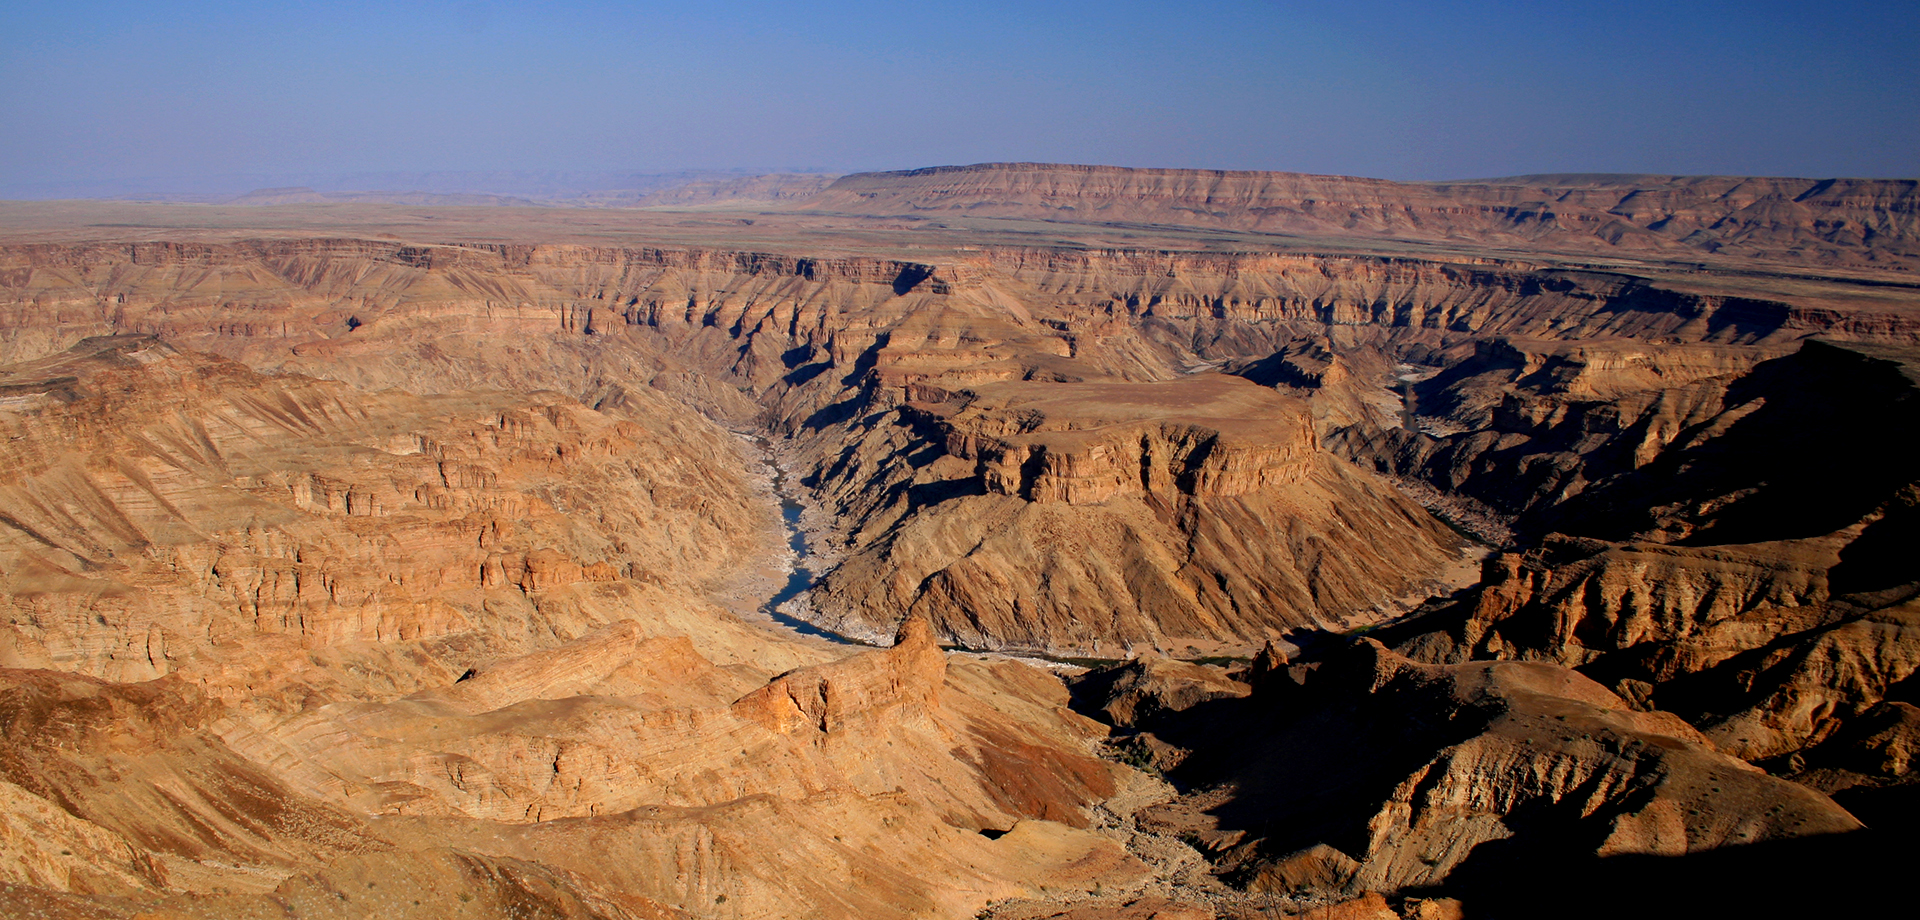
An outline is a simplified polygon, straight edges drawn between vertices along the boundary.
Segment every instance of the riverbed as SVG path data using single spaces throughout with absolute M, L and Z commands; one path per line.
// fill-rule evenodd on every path
M 799 635 L 823 639 L 841 644 L 866 644 L 823 628 L 791 614 L 781 608 L 802 597 L 816 583 L 817 575 L 807 561 L 812 557 L 807 534 L 802 524 L 805 507 L 797 498 L 791 480 L 779 463 L 770 442 L 765 437 L 754 437 L 754 442 L 771 474 L 771 485 L 774 496 L 779 500 L 781 520 L 792 556 L 786 582 L 761 608 L 761 612 L 780 626 Z

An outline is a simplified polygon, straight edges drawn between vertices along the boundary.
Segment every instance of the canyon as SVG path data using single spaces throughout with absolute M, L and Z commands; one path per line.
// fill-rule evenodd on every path
M 1758 904 L 1737 880 L 1794 866 L 1855 873 L 1912 844 L 1920 576 L 1912 563 L 1920 474 L 1907 443 L 1920 420 L 1920 198 L 1912 181 L 1560 175 L 1429 185 L 1289 174 L 992 164 L 685 189 L 641 210 L 273 200 L 245 207 L 104 202 L 0 204 L 0 903 L 22 917 L 1032 917 L 1477 916 L 1637 909 L 1691 873 L 1723 904 Z M 1770 902 L 1842 906 L 1851 893 L 1813 877 Z M 1566 893 L 1602 879 L 1608 896 L 1568 907 Z M 797 505 L 798 559 L 780 515 Z

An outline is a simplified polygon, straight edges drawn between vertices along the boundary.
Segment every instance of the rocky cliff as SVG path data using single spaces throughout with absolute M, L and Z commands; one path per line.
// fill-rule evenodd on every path
M 1113 400 L 1128 386 L 1178 388 L 1186 370 L 1209 361 L 1239 361 L 1236 372 L 1304 396 L 1333 448 L 1372 466 L 1385 454 L 1427 457 L 1388 464 L 1449 491 L 1483 500 L 1503 488 L 1517 501 L 1578 492 L 1602 467 L 1511 444 L 1510 428 L 1559 444 L 1643 431 L 1603 454 L 1645 455 L 1708 409 L 1686 389 L 1784 350 L 1806 334 L 1902 341 L 1914 332 L 1896 305 L 1831 307 L 1688 290 L 1625 274 L 1406 258 L 998 249 L 936 264 L 862 257 L 811 258 L 733 251 L 498 245 L 425 246 L 355 240 L 14 248 L 8 251 L 9 337 L 17 353 L 43 353 L 83 332 L 141 330 L 264 366 L 328 376 L 360 387 L 455 393 L 484 383 L 519 390 L 552 388 L 596 407 L 647 406 L 650 392 L 693 404 L 735 424 L 767 422 L 794 436 L 803 479 L 840 524 L 822 548 L 848 560 L 813 597 L 821 620 L 884 633 L 912 609 L 929 614 L 947 635 L 971 642 L 1091 650 L 1093 644 L 1256 643 L 1272 630 L 1383 614 L 1420 585 L 1446 581 L 1446 535 L 1399 522 L 1421 517 L 1382 484 L 1319 459 L 1270 462 L 1168 408 L 1163 421 L 1067 419 L 1094 402 L 1072 388 L 1091 387 Z M 1361 548 L 1328 510 L 1337 500 L 1400 541 Z M 1424 439 L 1391 423 L 1408 396 L 1425 417 L 1475 434 Z M 1443 376 L 1406 388 L 1391 378 L 1393 359 L 1450 365 Z M 1493 404 L 1464 392 L 1522 381 L 1531 401 Z M 1041 579 L 1038 572 L 1067 557 L 1098 561 L 1073 579 Z M 1067 518 L 1054 499 L 1097 510 L 1098 526 Z M 1053 417 L 1053 432 L 1018 432 L 1021 414 Z M 1028 610 L 1004 600 L 1003 582 L 1039 601 Z M 1278 353 L 1292 370 L 1273 376 L 1254 365 Z M 1287 546 L 1278 574 L 1260 544 Z M 1526 456 L 1524 472 L 1491 460 Z M 1067 617 L 1086 600 L 1100 613 Z
M 259 701 L 284 692 L 296 706 L 305 672 L 329 684 L 348 675 L 308 664 L 284 671 L 272 660 L 335 647 L 392 658 L 379 669 L 384 686 L 352 686 L 351 693 L 393 693 L 456 676 L 479 659 L 571 636 L 617 618 L 615 608 L 647 596 L 697 595 L 760 546 L 767 513 L 750 503 L 735 445 L 694 415 L 655 398 L 645 423 L 594 412 L 570 400 L 482 392 L 459 397 L 371 396 L 309 377 L 263 375 L 228 361 L 180 352 L 149 337 L 90 339 L 66 354 L 6 369 L 6 529 L 0 536 L 0 565 L 9 574 L 7 665 L 56 668 L 125 681 L 156 678 L 194 663 L 197 680 Z
M 418 247 L 337 241 L 194 246 L 137 245 L 124 251 L 19 249 L 17 347 L 46 347 L 73 329 L 140 329 L 260 365 L 334 377 L 358 386 L 449 393 L 484 384 L 519 389 L 554 388 L 593 405 L 616 405 L 645 385 L 740 423 L 766 417 L 798 436 L 813 467 L 807 480 L 842 508 L 853 531 L 878 537 L 887 515 L 868 523 L 864 508 L 891 492 L 842 476 L 916 450 L 873 435 L 897 427 L 910 404 L 998 381 L 1174 382 L 1190 361 L 1262 350 L 1296 323 L 1402 321 L 1409 335 L 1439 335 L 1469 313 L 1476 323 L 1524 324 L 1551 302 L 1591 311 L 1593 301 L 1530 291 L 1514 275 L 1491 281 L 1441 266 L 1358 260 L 1125 253 L 1098 257 L 1019 251 L 989 254 L 978 264 L 930 266 L 862 258 L 808 259 L 743 253 L 496 246 Z M 1203 539 L 1199 567 L 1183 580 L 1215 583 L 1172 587 L 1172 611 L 1161 618 L 1157 601 L 1122 643 L 1155 642 L 1156 620 L 1173 624 L 1170 636 L 1255 643 L 1268 629 L 1368 614 L 1441 575 L 1446 540 L 1413 527 L 1404 560 L 1328 566 L 1322 585 L 1232 576 L 1265 563 L 1210 559 Z M 1167 451 L 1220 450 L 1209 466 L 1195 469 L 1209 495 L 1230 503 L 1258 493 L 1264 505 L 1222 511 L 1249 520 L 1292 521 L 1286 543 L 1312 566 L 1349 557 L 1340 539 L 1318 549 L 1329 526 L 1324 495 L 1347 494 L 1374 519 L 1388 525 L 1408 514 L 1383 485 L 1331 467 L 1301 480 L 1301 506 L 1324 510 L 1293 519 L 1278 480 L 1240 496 L 1235 477 L 1297 478 L 1309 466 L 1275 467 L 1231 456 L 1235 439 L 1181 433 L 1178 419 L 1163 433 Z M 1035 628 L 1024 614 L 965 631 L 969 641 L 1085 647 L 1098 630 Z M 919 587 L 854 586 L 855 568 L 838 581 L 862 606 L 857 618 L 884 632 L 906 612 Z M 1215 516 L 1202 504 L 1184 528 L 1142 522 L 1170 552 L 1122 564 L 1156 583 L 1188 553 L 1179 547 Z M 1644 313 L 1605 311 L 1668 329 L 1694 320 L 1651 302 Z M 967 618 L 968 598 L 955 597 L 934 614 L 944 629 Z M 1099 586 L 1109 610 L 1136 607 L 1138 592 Z M 1016 554 L 1033 560 L 1073 549 L 1046 537 Z M 1088 536 L 1123 541 L 1096 552 L 1126 555 L 1135 541 L 1110 526 Z M 824 616 L 844 620 L 853 610 L 822 596 Z M 240 323 L 227 305 L 236 297 L 256 306 Z M 1405 300 L 1406 310 L 1373 305 L 1386 290 Z M 1247 541 L 1218 526 L 1228 554 Z M 1057 449 L 1037 460 L 1042 469 L 1071 455 Z M 856 539 L 844 552 L 884 551 Z M 743 400 L 738 385 L 760 395 L 761 408 Z M 486 345 L 502 335 L 516 343 L 503 351 Z M 1725 335 L 1771 334 L 1731 325 Z M 1010 482 L 1011 467 L 980 479 Z M 1196 592 L 1212 596 L 1195 605 L 1178 597 Z M 851 465 L 837 460 L 850 447 L 861 456 Z
M 1203 725 L 1158 720 L 1174 740 L 1193 748 L 1174 773 L 1195 791 L 1149 810 L 1144 821 L 1194 841 L 1219 865 L 1256 890 L 1345 894 L 1458 885 L 1483 871 L 1563 872 L 1578 861 L 1640 853 L 1677 856 L 1731 846 L 1856 830 L 1859 822 L 1824 796 L 1715 751 L 1707 739 L 1672 714 L 1639 712 L 1603 687 L 1567 669 L 1532 663 L 1419 664 L 1364 639 L 1330 651 L 1308 664 L 1257 666 L 1250 698 L 1212 692 L 1213 704 L 1187 704 Z M 1158 698 L 1177 699 L 1169 687 Z
M 1914 422 L 1914 378 L 1906 363 L 1870 347 L 1817 344 L 1725 374 L 1700 355 L 1685 360 L 1697 369 L 1605 383 L 1611 399 L 1569 392 L 1596 373 L 1590 365 L 1521 360 L 1508 342 L 1458 366 L 1419 404 L 1453 406 L 1449 418 L 1486 428 L 1444 436 L 1411 431 L 1343 435 L 1342 445 L 1408 475 L 1432 479 L 1519 514 L 1520 531 L 1563 531 L 1529 539 L 1530 548 L 1489 561 L 1480 585 L 1461 600 L 1383 635 L 1407 653 L 1439 662 L 1492 657 L 1548 661 L 1580 669 L 1644 706 L 1671 710 L 1693 721 L 1724 751 L 1797 774 L 1815 749 L 1845 761 L 1839 749 L 1873 733 L 1847 727 L 1882 717 L 1881 702 L 1898 694 L 1920 659 L 1913 623 L 1914 570 L 1900 549 L 1910 536 L 1917 469 L 1897 442 Z
M 1442 582 L 1460 543 L 1420 508 L 1383 483 L 1324 456 L 1303 405 L 1236 378 L 1208 373 L 1154 383 L 992 383 L 969 389 L 942 403 L 911 403 L 900 410 L 901 425 L 878 429 L 854 452 L 879 454 L 886 437 L 903 436 L 927 444 L 906 462 L 842 474 L 829 483 L 855 527 L 851 553 L 811 595 L 814 615 L 851 632 L 884 629 L 901 609 L 927 615 L 946 633 L 969 645 L 1104 654 L 1140 647 L 1191 652 L 1244 648 L 1299 627 L 1376 620 L 1397 599 Z

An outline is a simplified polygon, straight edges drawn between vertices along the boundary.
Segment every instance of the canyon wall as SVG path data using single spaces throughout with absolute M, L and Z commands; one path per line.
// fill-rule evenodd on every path
M 1872 344 L 1810 341 L 1784 356 L 1769 348 L 1599 346 L 1497 340 L 1413 388 L 1422 416 L 1409 428 L 1357 423 L 1333 435 L 1334 448 L 1382 470 L 1429 483 L 1511 516 L 1513 546 L 1487 563 L 1480 585 L 1378 635 L 1408 655 L 1436 662 L 1518 658 L 1577 668 L 1643 709 L 1674 712 L 1696 726 L 1718 749 L 1828 790 L 1911 788 L 1911 766 L 1882 754 L 1901 737 L 1899 716 L 1920 659 L 1913 600 L 1920 591 L 1910 553 L 1919 469 L 1904 445 L 1920 402 L 1911 350 Z
M 397 241 L 357 235 L 0 245 L 0 574 L 8 584 L 0 641 L 2 898 L 85 914 L 493 916 L 1052 916 L 1077 907 L 1145 917 L 1153 904 L 1229 912 L 1271 896 L 1303 909 L 1331 898 L 1465 890 L 1529 847 L 1579 860 L 1703 852 L 1864 831 L 1826 792 L 1911 784 L 1913 470 L 1898 439 L 1912 427 L 1912 187 L 1898 183 L 1565 179 L 1409 187 L 1320 177 L 991 167 L 848 178 L 787 214 L 854 212 L 943 220 L 1065 217 L 1422 242 L 1399 253 L 926 244 L 938 231 L 859 249 Z M 766 435 L 804 501 L 818 583 L 788 610 L 889 648 L 859 651 L 777 634 L 740 618 L 785 559 L 761 460 L 736 433 Z M 941 644 L 1139 659 L 1108 700 L 1023 663 L 942 651 Z M 1235 670 L 1152 657 L 1251 656 Z M 1112 756 L 1180 779 L 1177 793 Z
M 1510 262 L 1452 263 L 1413 258 L 996 249 L 934 264 L 862 257 L 810 258 L 745 252 L 516 245 L 421 246 L 348 240 L 7 248 L 2 340 L 17 358 L 46 353 L 86 334 L 143 333 L 266 368 L 332 378 L 360 388 L 556 390 L 590 406 L 642 405 L 655 392 L 738 426 L 769 424 L 795 438 L 800 476 L 838 523 L 819 548 L 847 562 L 815 593 L 810 615 L 855 632 L 886 634 L 909 611 L 925 612 L 951 640 L 1091 652 L 1096 641 L 1226 648 L 1294 627 L 1385 617 L 1406 597 L 1442 585 L 1453 542 L 1383 482 L 1322 460 L 1274 466 L 1183 420 L 1177 397 L 1162 414 L 1173 427 L 1074 415 L 1119 393 L 1051 403 L 1051 429 L 1105 428 L 1092 444 L 989 442 L 936 419 L 946 408 L 993 403 L 994 386 L 1044 401 L 1073 387 L 1168 386 L 1212 362 L 1260 360 L 1304 336 L 1333 334 L 1335 352 L 1400 354 L 1429 362 L 1494 335 L 1549 340 L 1699 341 L 1727 356 L 1811 335 L 1905 341 L 1920 327 L 1899 311 L 1847 310 L 1667 288 L 1632 275 L 1555 269 Z M 1339 383 L 1302 392 L 1349 394 L 1348 421 L 1393 398 L 1381 361 Z M 1103 560 L 1043 591 L 1038 571 L 1067 556 Z M 1372 546 L 1332 513 L 1346 506 L 1392 537 Z M 1006 606 L 1004 580 L 1030 588 L 1035 607 Z M 1308 401 L 1337 447 L 1324 403 Z M 1094 511 L 1047 509 L 1057 496 Z M 1206 463 L 1181 469 L 1204 444 Z
M 498 916 L 527 911 L 590 917 L 775 916 L 799 902 L 842 916 L 960 915 L 1040 887 L 1136 884 L 1144 870 L 1113 843 L 1086 830 L 1089 806 L 1114 791 L 1112 769 L 1086 749 L 1097 728 L 1065 710 L 1065 688 L 1021 664 L 948 663 L 925 621 L 913 620 L 890 649 L 854 656 L 754 626 L 714 602 L 780 546 L 769 497 L 744 478 L 752 463 L 740 440 L 643 386 L 594 409 L 552 391 L 368 392 L 294 373 L 268 374 L 141 335 L 88 338 L 66 352 L 0 369 L 7 460 L 0 565 L 7 584 L 0 680 L 1 909 L 42 903 L 116 916 L 151 908 L 188 916 L 322 915 L 336 909 L 394 917 Z M 769 700 L 820 708 L 820 718 L 790 719 Z

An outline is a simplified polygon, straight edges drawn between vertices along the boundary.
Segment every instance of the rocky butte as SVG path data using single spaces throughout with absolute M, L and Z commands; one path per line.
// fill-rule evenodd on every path
M 1920 458 L 1920 193 L 1911 181 L 1557 175 L 1434 185 L 1284 174 L 991 163 L 798 182 L 787 176 L 662 191 L 643 210 L 267 196 L 233 207 L 94 202 L 0 203 L 0 915 L 94 920 L 264 918 L 1388 918 L 1833 913 L 1874 902 L 1913 843 L 1920 723 Z

